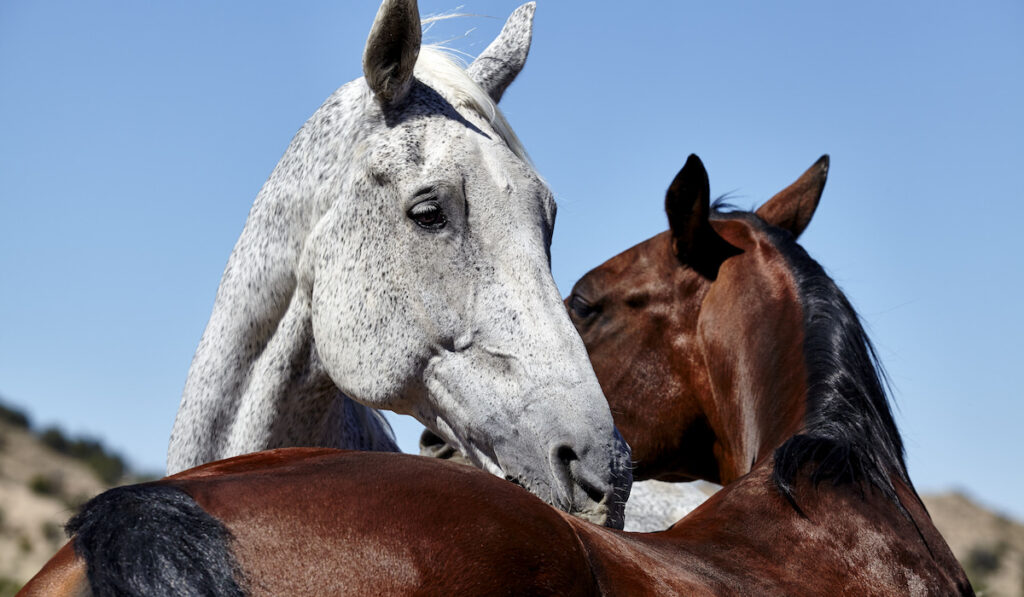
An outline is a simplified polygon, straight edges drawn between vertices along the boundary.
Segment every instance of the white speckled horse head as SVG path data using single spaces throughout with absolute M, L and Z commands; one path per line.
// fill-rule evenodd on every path
M 212 460 L 273 447 L 310 446 L 397 450 L 379 408 L 410 414 L 467 455 L 476 465 L 516 482 L 560 508 L 598 522 L 617 524 L 630 480 L 629 451 L 614 428 L 610 412 L 581 341 L 565 311 L 549 270 L 549 248 L 556 209 L 550 192 L 528 162 L 521 146 L 495 105 L 524 64 L 531 40 L 533 3 L 518 8 L 497 38 L 465 71 L 436 49 L 421 46 L 421 26 L 415 0 L 385 0 L 372 27 L 363 57 L 364 76 L 338 89 L 302 127 L 257 197 L 226 268 L 211 317 L 192 364 L 171 439 L 167 469 L 171 473 Z

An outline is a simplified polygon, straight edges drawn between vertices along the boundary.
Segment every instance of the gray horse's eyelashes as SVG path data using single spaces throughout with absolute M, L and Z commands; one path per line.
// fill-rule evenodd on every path
M 427 230 L 439 230 L 445 227 L 448 221 L 441 206 L 435 198 L 428 198 L 416 204 L 408 211 L 407 215 L 411 219 L 419 226 Z

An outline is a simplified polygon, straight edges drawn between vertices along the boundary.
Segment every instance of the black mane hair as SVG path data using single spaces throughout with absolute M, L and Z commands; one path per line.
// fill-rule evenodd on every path
M 145 595 L 149 596 L 242 597 L 244 592 L 239 581 L 242 575 L 230 550 L 231 533 L 223 524 L 206 512 L 183 490 L 169 485 L 141 484 L 111 489 L 90 500 L 66 526 L 76 554 L 86 562 L 87 574 L 93 596 Z
M 794 494 L 794 480 L 801 469 L 810 464 L 810 479 L 814 485 L 829 480 L 833 485 L 869 483 L 895 504 L 905 516 L 909 515 L 899 498 L 890 475 L 894 474 L 914 492 L 906 468 L 903 444 L 890 409 L 886 377 L 858 315 L 838 286 L 793 238 L 788 231 L 762 224 L 764 231 L 791 267 L 802 306 L 805 331 L 804 357 L 808 376 L 808 387 L 804 432 L 792 437 L 775 451 L 772 480 L 780 492 L 799 513 Z

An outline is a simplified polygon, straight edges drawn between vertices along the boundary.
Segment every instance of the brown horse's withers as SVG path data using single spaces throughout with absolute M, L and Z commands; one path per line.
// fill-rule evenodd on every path
M 118 543 L 143 546 L 156 534 L 179 534 L 187 545 L 195 528 L 220 540 L 187 563 L 201 569 L 211 559 L 227 592 L 207 594 L 566 594 L 665 595 L 972 594 L 968 581 L 923 508 L 907 475 L 901 445 L 868 342 L 852 308 L 824 272 L 795 242 L 814 210 L 824 182 L 824 160 L 755 213 L 713 213 L 703 166 L 691 157 L 669 190 L 667 206 L 672 229 L 616 257 L 581 280 L 568 302 L 616 415 L 646 476 L 671 479 L 708 478 L 727 485 L 667 532 L 648 534 L 617 533 L 561 514 L 518 487 L 468 467 L 402 455 L 292 450 L 249 456 L 201 467 L 86 508 L 73 541 L 78 557 L 49 564 L 26 589 L 26 593 L 80 579 L 87 560 L 92 584 L 107 571 L 108 582 L 140 577 L 148 594 L 175 594 L 147 574 L 147 549 L 126 550 L 114 561 L 93 543 L 114 535 Z M 159 521 L 160 533 L 145 529 L 146 498 L 183 507 Z M 125 518 L 125 503 L 142 499 L 138 514 Z M 227 531 L 208 530 L 204 516 Z

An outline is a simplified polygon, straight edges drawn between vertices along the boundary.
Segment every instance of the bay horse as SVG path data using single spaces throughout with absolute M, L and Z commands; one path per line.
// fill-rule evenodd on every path
M 579 279 L 565 303 L 585 343 L 620 430 L 633 449 L 635 478 L 674 481 L 702 479 L 726 486 L 661 536 L 716 569 L 716 586 L 760 594 L 973 594 L 966 575 L 937 531 L 910 480 L 904 460 L 904 448 L 888 404 L 887 385 L 873 347 L 850 303 L 817 262 L 796 242 L 818 207 L 830 161 L 824 155 L 797 180 L 753 212 L 727 211 L 711 205 L 708 177 L 699 159 L 692 155 L 667 190 L 665 207 L 671 229 L 616 256 Z M 622 538 L 597 533 L 602 553 L 614 551 Z M 745 568 L 728 563 L 738 552 Z
M 556 207 L 551 193 L 536 172 L 496 104 L 525 63 L 531 41 L 534 3 L 524 4 L 511 15 L 499 35 L 465 71 L 435 47 L 421 46 L 421 24 L 415 0 L 384 0 L 372 26 L 363 55 L 364 77 L 340 87 L 300 129 L 257 197 L 224 272 L 210 319 L 193 360 L 169 443 L 169 474 L 213 460 L 270 448 L 299 446 L 398 451 L 388 425 L 376 408 L 411 415 L 463 452 L 474 465 L 521 484 L 549 503 L 595 521 L 616 524 L 630 482 L 628 448 L 619 437 L 583 345 L 568 318 L 550 272 L 549 251 Z
M 903 464 L 902 447 L 868 338 L 847 298 L 795 240 L 814 214 L 829 163 L 824 157 L 795 183 L 754 212 L 712 210 L 705 167 L 692 155 L 668 190 L 666 206 L 672 228 L 610 260 L 584 277 L 568 299 L 597 364 L 616 345 L 629 382 L 603 377 L 618 417 L 634 417 L 657 408 L 677 433 L 697 432 L 714 438 L 710 453 L 689 464 L 674 439 L 639 443 L 640 467 L 663 478 L 711 477 L 727 482 L 723 488 L 666 532 L 628 533 L 597 526 L 554 509 L 516 486 L 461 464 L 409 455 L 300 449 L 269 451 L 207 465 L 152 483 L 114 489 L 92 500 L 68 526 L 74 537 L 24 589 L 22 595 L 187 594 L 225 595 L 326 594 L 761 595 L 972 595 L 970 584 L 920 502 Z M 631 334 L 626 323 L 645 309 L 652 329 Z M 702 406 L 698 415 L 672 416 L 678 401 Z M 659 339 L 655 324 L 675 331 L 671 341 Z M 641 440 L 641 429 L 626 424 L 623 428 Z M 631 343 L 612 343 L 614 335 L 625 335 Z M 685 438 L 681 445 L 699 447 L 701 443 Z

